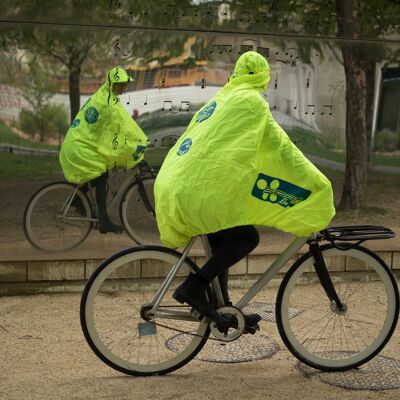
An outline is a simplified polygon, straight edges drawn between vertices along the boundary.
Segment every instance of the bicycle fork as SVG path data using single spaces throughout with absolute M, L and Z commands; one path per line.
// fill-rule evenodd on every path
M 329 273 L 324 259 L 320 248 L 316 240 L 309 243 L 310 251 L 314 258 L 314 268 L 316 272 L 320 282 L 325 292 L 331 303 L 331 307 L 332 311 L 336 311 L 345 312 L 347 309 L 346 304 L 342 303 L 334 286 Z

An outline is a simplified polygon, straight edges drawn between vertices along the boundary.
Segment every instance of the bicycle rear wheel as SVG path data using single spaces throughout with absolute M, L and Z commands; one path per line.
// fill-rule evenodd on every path
M 358 367 L 371 359 L 381 351 L 392 335 L 397 322 L 399 310 L 399 295 L 396 283 L 387 266 L 378 256 L 361 246 L 345 251 L 338 250 L 331 245 L 321 246 L 322 254 L 339 297 L 346 307 L 343 312 L 331 303 L 319 281 L 313 265 L 314 259 L 311 253 L 307 253 L 294 264 L 283 280 L 277 295 L 276 312 L 277 324 L 281 337 L 292 354 L 305 364 L 324 371 L 339 371 Z
M 165 276 L 180 259 L 181 254 L 173 250 L 155 246 L 146 246 L 123 250 L 103 262 L 89 279 L 82 296 L 80 310 L 81 325 L 86 339 L 91 348 L 102 361 L 118 371 L 131 375 L 154 375 L 165 374 L 181 367 L 191 360 L 203 347 L 209 335 L 209 323 L 194 319 L 190 313 L 190 307 L 177 303 L 171 296 L 177 285 L 188 272 L 199 268 L 187 258 L 179 271 L 180 278 L 176 277 L 168 288 L 158 308 L 157 314 L 150 320 L 144 317 L 143 306 L 151 303 L 160 285 L 156 277 Z M 175 336 L 183 331 L 187 332 L 177 344 Z
M 135 183 L 126 190 L 122 198 L 120 205 L 120 217 L 127 233 L 136 242 L 142 245 L 149 244 L 153 244 L 157 245 L 161 244 L 160 237 L 155 216 L 154 193 L 154 178 L 146 178 L 140 181 L 144 187 L 141 187 L 140 183 Z
M 63 251 L 74 248 L 84 241 L 90 231 L 92 225 L 91 218 L 91 207 L 87 196 L 78 189 L 73 200 L 77 207 L 72 206 L 68 206 L 77 186 L 64 182 L 56 182 L 43 187 L 33 195 L 29 201 L 24 213 L 23 224 L 25 235 L 28 241 L 36 248 L 49 252 Z

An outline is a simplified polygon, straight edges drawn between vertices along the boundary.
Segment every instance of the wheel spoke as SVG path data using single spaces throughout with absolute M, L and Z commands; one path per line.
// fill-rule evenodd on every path
M 69 206 L 68 216 L 62 216 L 63 211 L 68 203 L 70 198 L 76 187 L 67 183 L 56 183 L 44 187 L 35 194 L 30 201 L 25 212 L 24 221 L 24 230 L 28 239 L 33 246 L 46 251 L 61 251 L 73 248 L 80 244 L 87 236 L 91 228 L 91 212 L 89 203 L 85 195 L 79 191 L 76 192 L 77 199 L 81 202 L 82 208 L 79 213 L 73 206 Z M 86 214 L 81 216 L 81 212 Z
M 154 178 L 146 178 L 141 181 L 146 196 L 150 204 L 148 204 L 142 196 L 144 196 L 141 189 L 137 183 L 128 188 L 123 197 L 125 199 L 121 204 L 121 214 L 123 223 L 129 236 L 139 244 L 161 244 L 159 232 L 157 227 L 157 223 L 154 215 L 150 210 L 155 210 L 154 199 Z
M 129 290 L 136 280 L 130 277 L 126 265 L 162 265 L 164 271 L 168 271 L 179 262 L 179 253 L 172 250 L 161 251 L 133 248 L 104 266 L 95 279 L 90 279 L 82 298 L 82 312 L 85 337 L 108 361 L 107 363 L 117 369 L 130 374 L 148 375 L 165 373 L 178 367 L 191 359 L 197 350 L 203 346 L 208 335 L 207 324 L 191 318 L 189 313 L 180 311 L 175 315 L 173 311 L 172 287 L 168 289 L 158 309 L 169 313 L 156 313 L 151 322 L 145 321 L 141 316 L 141 308 L 149 303 L 149 299 L 153 299 L 156 291 L 136 284 L 137 290 Z M 183 344 L 182 348 L 173 349 L 167 346 L 168 341 L 178 332 L 193 332 L 192 340 Z M 181 266 L 186 273 L 198 267 L 191 265 L 192 261 L 188 260 Z M 113 295 L 104 295 L 111 287 L 113 291 Z
M 335 274 L 335 288 L 345 308 L 341 310 L 333 304 L 328 304 L 329 310 L 321 306 L 326 303 L 326 295 L 319 282 L 308 272 L 314 259 L 310 256 L 295 264 L 284 279 L 278 293 L 277 305 L 280 309 L 278 313 L 278 327 L 283 339 L 293 354 L 309 365 L 325 370 L 344 370 L 360 365 L 378 352 L 389 340 L 398 317 L 398 291 L 388 269 L 382 261 L 369 255 L 368 251 L 357 248 L 343 251 L 328 245 L 322 248 L 327 265 L 331 265 L 329 258 L 348 257 L 354 258 L 369 266 L 365 271 L 366 278 L 359 273 L 346 276 L 346 272 L 342 272 L 342 276 Z M 303 311 L 291 319 L 289 311 L 292 307 Z

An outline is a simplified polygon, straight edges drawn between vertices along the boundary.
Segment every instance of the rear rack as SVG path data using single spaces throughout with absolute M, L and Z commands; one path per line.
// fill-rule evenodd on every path
M 329 241 L 337 248 L 343 250 L 352 248 L 362 243 L 367 240 L 374 240 L 387 239 L 395 237 L 395 232 L 388 228 L 382 226 L 372 225 L 360 225 L 356 226 L 341 226 L 328 228 L 320 232 L 322 239 Z M 356 242 L 354 243 L 339 243 L 341 242 Z

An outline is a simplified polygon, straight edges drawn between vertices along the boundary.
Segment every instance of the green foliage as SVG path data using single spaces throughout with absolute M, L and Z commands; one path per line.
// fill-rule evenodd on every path
M 34 56 L 27 64 L 29 71 L 25 76 L 21 75 L 21 80 L 16 82 L 20 89 L 22 95 L 34 109 L 40 112 L 54 94 L 57 88 L 57 86 L 49 80 L 49 75 L 42 66 L 38 57 Z
M 49 127 L 48 132 L 53 135 L 56 134 L 62 134 L 64 137 L 69 127 L 68 118 L 68 114 L 66 110 L 63 105 L 59 104 L 49 104 L 45 108 L 43 112 L 43 116 L 44 120 L 48 121 Z
M 34 137 L 38 133 L 40 136 L 42 142 L 44 138 L 54 137 L 57 138 L 60 134 L 65 135 L 68 129 L 68 115 L 65 109 L 62 105 L 51 104 L 47 104 L 39 110 L 35 111 L 31 111 L 23 108 L 20 113 L 19 118 L 19 125 L 21 130 L 30 134 Z
M 0 120 L 0 143 L 12 144 L 20 146 L 35 148 L 50 149 L 52 150 L 57 149 L 57 146 L 47 144 L 24 139 L 18 136 L 6 125 Z
M 384 129 L 376 134 L 375 144 L 374 142 L 375 147 L 375 151 L 379 151 L 392 152 L 400 150 L 400 132 L 394 132 L 389 129 Z
M 24 181 L 36 179 L 62 179 L 62 171 L 57 157 L 51 156 L 45 156 L 25 155 L 17 154 L 1 153 L 0 162 L 0 181 L 8 180 L 17 181 Z
M 22 108 L 19 115 L 19 128 L 23 131 L 29 134 L 33 137 L 38 130 L 36 119 L 36 115 L 32 112 L 26 109 L 27 108 Z
M 320 157 L 329 160 L 340 162 L 345 162 L 345 152 L 340 152 L 335 151 L 331 148 L 328 148 L 324 142 L 327 139 L 323 139 L 324 135 L 323 134 L 300 128 L 290 128 L 286 130 L 288 135 L 293 142 L 302 152 Z

